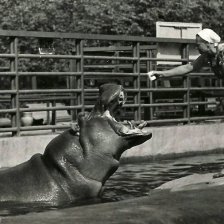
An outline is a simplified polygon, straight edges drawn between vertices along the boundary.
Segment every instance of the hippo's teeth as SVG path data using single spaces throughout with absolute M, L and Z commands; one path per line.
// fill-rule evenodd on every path
M 123 126 L 122 131 L 123 134 L 130 135 L 144 134 L 148 133 L 144 131 L 144 132 L 141 130 L 137 128 L 131 129 L 127 128 L 129 127 Z
M 123 125 L 117 121 L 116 120 L 111 114 L 109 110 L 106 110 L 103 114 L 104 117 L 107 117 L 112 120 L 116 122 L 117 123 L 121 124 L 122 128 L 121 126 L 120 132 L 124 134 L 125 135 L 147 135 L 148 133 L 148 131 L 144 130 L 143 132 L 143 130 L 133 126 L 134 125 L 130 122 L 128 122 L 131 127 L 129 129 L 127 126 Z
M 149 132 L 146 130 L 142 130 L 140 131 L 144 134 L 148 134 Z

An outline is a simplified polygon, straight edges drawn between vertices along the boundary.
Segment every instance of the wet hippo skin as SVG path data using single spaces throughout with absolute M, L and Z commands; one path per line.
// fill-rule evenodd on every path
M 34 155 L 30 160 L 17 166 L 0 171 L 0 202 L 15 203 L 40 203 L 57 206 L 67 203 L 71 203 L 83 199 L 97 197 L 100 193 L 105 182 L 119 167 L 119 160 L 123 152 L 132 147 L 140 144 L 146 141 L 152 137 L 152 133 L 141 130 L 144 126 L 143 124 L 138 127 L 128 127 L 116 121 L 113 115 L 117 110 L 125 102 L 125 92 L 121 85 L 111 84 L 106 84 L 100 87 L 99 96 L 96 105 L 90 113 L 84 112 L 79 114 L 78 119 L 78 125 L 79 129 L 73 128 L 67 130 L 52 140 L 47 146 L 43 155 L 39 154 Z

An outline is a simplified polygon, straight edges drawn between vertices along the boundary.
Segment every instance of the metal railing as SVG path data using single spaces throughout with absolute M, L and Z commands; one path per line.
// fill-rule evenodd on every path
M 193 73 L 183 77 L 169 79 L 169 87 L 166 86 L 166 80 L 159 80 L 151 83 L 146 76 L 147 71 L 164 68 L 158 66 L 158 61 L 187 63 L 189 62 L 189 45 L 194 45 L 194 40 L 184 39 L 174 39 L 147 37 L 100 35 L 68 33 L 34 32 L 28 31 L 10 31 L 2 30 L 0 33 L 0 38 L 7 38 L 10 40 L 9 51 L 0 54 L 0 58 L 8 62 L 8 66 L 9 70 L 0 71 L 0 76 L 10 80 L 10 87 L 4 89 L 0 89 L 0 104 L 7 103 L 11 106 L 0 109 L 0 115 L 8 114 L 10 120 L 10 124 L 5 126 L 0 124 L 0 132 L 10 132 L 14 135 L 20 135 L 21 132 L 35 130 L 54 130 L 67 128 L 70 126 L 69 122 L 75 121 L 78 112 L 91 109 L 95 101 L 98 90 L 98 84 L 108 82 L 118 82 L 125 86 L 128 96 L 128 101 L 124 108 L 125 113 L 121 116 L 121 120 L 132 119 L 138 122 L 145 119 L 149 125 L 165 125 L 168 123 L 189 123 L 195 121 L 200 121 L 216 119 L 223 119 L 224 115 L 209 111 L 208 108 L 212 106 L 217 107 L 217 99 L 222 99 L 222 92 L 224 89 L 222 81 L 215 78 L 212 72 Z M 57 51 L 53 54 L 41 54 L 37 51 L 32 53 L 22 52 L 20 42 L 29 39 L 48 38 L 62 42 L 69 41 L 73 44 L 74 48 L 68 49 L 66 54 L 57 53 Z M 63 72 L 56 69 L 49 71 L 44 71 L 43 67 L 40 71 L 30 71 L 20 67 L 23 60 L 30 60 L 31 65 L 35 60 L 57 60 L 60 65 L 60 60 L 64 60 L 63 63 L 67 64 L 67 68 Z M 161 43 L 176 43 L 181 45 L 182 53 L 181 51 L 182 58 L 178 59 L 156 58 L 157 45 Z M 42 125 L 21 126 L 21 117 L 23 112 L 29 112 L 36 113 L 44 110 L 49 115 L 51 112 L 51 119 Z M 60 77 L 65 80 L 66 85 L 54 89 L 54 82 L 52 82 L 52 86 L 44 88 L 38 86 L 37 79 L 41 79 L 46 77 L 51 78 L 57 82 Z M 62 123 L 57 121 L 57 112 L 64 111 L 67 115 L 67 122 Z M 21 80 L 31 80 L 31 85 L 21 89 Z M 28 107 L 23 103 L 30 104 L 35 103 L 39 105 L 38 107 Z M 204 81 L 208 81 L 210 85 L 200 84 Z

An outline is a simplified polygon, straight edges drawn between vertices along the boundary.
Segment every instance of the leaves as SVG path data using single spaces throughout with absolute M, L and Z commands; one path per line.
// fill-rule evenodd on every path
M 41 0 L 37 1 L 29 0 L 0 0 L 0 23 L 2 29 L 27 30 L 34 30 L 66 32 L 99 33 L 104 34 L 113 34 L 146 35 L 155 36 L 155 21 L 162 21 L 189 22 L 202 22 L 205 27 L 212 27 L 223 34 L 222 23 L 224 17 L 223 13 L 224 5 L 223 1 L 215 0 L 211 1 L 203 0 L 130 0 L 118 0 L 114 1 L 108 0 L 100 1 L 102 0 Z
M 156 21 L 191 22 L 202 23 L 204 27 L 208 27 L 213 29 L 224 38 L 224 31 L 223 26 L 224 16 L 223 12 L 224 8 L 224 1 L 218 0 L 117 0 L 115 1 L 107 0 L 40 0 L 36 1 L 32 0 L 0 0 L 0 29 L 19 30 L 46 31 L 69 32 L 108 34 L 121 34 L 134 35 L 155 36 L 156 32 Z M 20 51 L 28 53 L 33 53 L 37 51 L 37 42 L 28 42 L 28 40 L 24 40 L 20 43 Z M 61 43 L 55 41 L 55 47 L 58 52 L 62 53 L 70 50 L 75 44 L 68 41 Z M 0 52 L 6 52 L 8 41 L 0 39 Z M 35 68 L 40 70 L 41 63 L 33 64 L 27 63 L 27 69 Z M 93 47 L 100 44 L 96 41 L 89 41 Z

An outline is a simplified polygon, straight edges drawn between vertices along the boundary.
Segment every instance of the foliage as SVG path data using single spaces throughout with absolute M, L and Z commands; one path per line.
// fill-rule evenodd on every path
M 71 32 L 109 34 L 121 34 L 134 35 L 155 36 L 156 32 L 155 21 L 195 22 L 202 23 L 204 27 L 211 27 L 224 38 L 224 31 L 223 26 L 224 16 L 223 12 L 224 8 L 224 2 L 221 0 L 118 0 L 114 1 L 108 0 L 39 0 L 0 0 L 0 29 L 15 30 L 44 31 Z M 42 71 L 44 67 L 53 70 L 68 70 L 67 62 L 62 62 L 56 64 L 50 61 L 46 62 L 36 60 L 36 62 L 24 61 L 19 65 L 22 70 L 33 71 Z M 33 53 L 37 51 L 38 46 L 38 42 L 34 40 L 24 40 L 19 43 L 21 53 Z M 62 42 L 56 41 L 55 45 L 58 53 L 71 53 L 71 49 L 74 47 L 75 43 L 67 41 Z M 9 48 L 9 39 L 0 39 L 0 52 L 7 52 Z M 42 81 L 41 85 L 45 85 L 52 82 L 52 79 Z M 5 62 L 3 59 L 0 63 L 1 67 Z M 93 42 L 92 45 L 97 45 L 97 42 Z
M 208 27 L 212 27 L 223 35 L 222 26 L 223 16 L 224 3 L 220 0 L 215 0 L 211 1 L 205 0 L 117 0 L 115 1 L 105 0 L 40 0 L 36 1 L 30 0 L 0 0 L 0 25 L 2 29 L 22 30 L 45 31 L 72 32 L 92 33 L 111 34 L 119 34 L 142 35 L 155 36 L 155 21 L 199 22 Z

